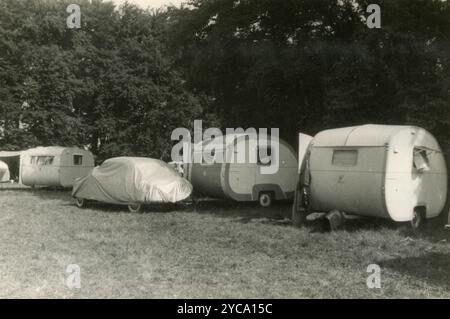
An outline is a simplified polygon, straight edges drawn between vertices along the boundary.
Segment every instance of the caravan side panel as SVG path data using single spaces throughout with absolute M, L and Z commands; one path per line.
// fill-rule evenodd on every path
M 224 192 L 222 188 L 222 167 L 224 164 L 216 163 L 218 164 L 209 164 L 191 163 L 189 168 L 190 172 L 189 179 L 194 188 L 194 191 L 198 194 L 202 194 L 208 196 L 222 198 L 226 197 Z
M 346 146 L 326 147 L 313 147 L 311 151 L 310 159 L 311 185 L 311 203 L 314 210 L 321 211 L 329 211 L 334 209 L 338 209 L 348 213 L 389 218 L 385 205 L 384 194 L 383 190 L 384 178 L 386 149 L 384 146 L 380 147 L 350 147 Z
M 237 201 L 251 201 L 256 199 L 252 197 L 253 189 L 256 182 L 255 177 L 259 168 L 256 164 L 240 163 L 233 163 L 231 164 L 225 164 L 225 169 L 222 187 L 227 197 Z
M 256 175 L 256 184 L 261 185 L 260 189 L 264 189 L 263 185 L 267 185 L 267 189 L 272 189 L 275 195 L 275 199 L 280 200 L 292 198 L 297 186 L 299 176 L 298 171 L 299 165 L 295 151 L 284 141 L 280 140 L 279 147 L 279 166 L 278 171 L 274 174 L 262 174 L 260 171 L 261 166 L 257 166 Z M 257 193 L 254 200 L 258 199 Z
M 92 153 L 84 150 L 78 149 L 67 149 L 62 153 L 60 169 L 59 174 L 59 178 L 60 186 L 65 187 L 72 187 L 76 178 L 87 176 L 94 166 L 94 159 Z
M 24 185 L 31 186 L 39 185 L 42 186 L 60 186 L 59 171 L 60 155 L 36 155 L 32 154 L 30 155 L 26 154 L 23 159 L 22 170 L 22 182 Z M 48 160 L 46 164 L 43 159 L 41 164 L 37 161 L 42 158 L 53 158 L 51 164 Z

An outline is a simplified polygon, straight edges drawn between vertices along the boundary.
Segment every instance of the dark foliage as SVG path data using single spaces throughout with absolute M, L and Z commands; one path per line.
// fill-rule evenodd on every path
M 313 134 L 327 128 L 367 123 L 414 124 L 430 130 L 445 144 L 450 138 L 450 5 L 448 1 L 432 0 L 404 0 L 378 1 L 382 9 L 382 29 L 369 29 L 364 22 L 367 5 L 375 1 L 355 0 L 193 0 L 180 8 L 171 7 L 167 10 L 145 11 L 129 4 L 117 9 L 111 2 L 81 1 L 82 15 L 82 29 L 68 29 L 65 24 L 68 14 L 65 10 L 70 1 L 0 0 L 0 149 L 19 149 L 37 145 L 74 145 L 87 146 L 101 159 L 117 155 L 142 155 L 168 159 L 171 145 L 170 134 L 174 127 L 190 127 L 195 119 L 207 120 L 207 124 L 225 127 L 279 127 L 282 137 L 295 145 L 298 132 Z
M 326 0 L 214 0 L 192 0 L 189 7 L 172 10 L 172 49 L 192 88 L 215 98 L 214 106 L 224 120 L 226 126 L 279 127 L 283 137 L 295 144 L 298 131 L 312 134 L 327 128 L 369 123 L 390 124 L 412 124 L 425 127 L 442 139 L 448 140 L 450 136 L 450 6 L 448 1 L 428 0 L 377 1 L 381 7 L 382 29 L 369 29 L 365 23 L 367 5 L 375 1 L 349 0 L 334 1 Z

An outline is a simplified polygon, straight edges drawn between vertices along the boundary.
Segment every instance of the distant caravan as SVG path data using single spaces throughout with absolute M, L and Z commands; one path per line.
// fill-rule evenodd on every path
M 447 170 L 443 154 L 437 141 L 431 134 L 422 128 L 411 126 L 365 125 L 322 131 L 316 135 L 310 144 L 303 165 L 293 207 L 293 222 L 299 224 L 305 220 L 305 215 L 312 211 L 327 212 L 337 210 L 351 214 L 386 218 L 401 222 L 411 221 L 413 228 L 418 228 L 424 219 L 438 216 L 445 206 L 447 193 Z
M 245 149 L 246 160 L 242 163 L 222 161 L 210 163 L 206 162 L 185 164 L 185 176 L 193 184 L 195 194 L 217 198 L 228 199 L 243 202 L 258 201 L 261 206 L 266 207 L 271 205 L 274 200 L 281 200 L 292 199 L 298 180 L 298 163 L 296 153 L 286 142 L 279 140 L 279 156 L 278 160 L 279 168 L 275 174 L 262 174 L 260 168 L 269 165 L 266 159 L 260 159 L 257 143 L 258 138 L 249 134 L 236 134 L 235 136 L 225 135 L 223 144 L 209 140 L 202 142 L 204 146 L 214 144 L 215 159 L 219 154 L 226 160 L 227 149 L 234 149 L 234 153 L 237 154 L 237 149 Z M 269 138 L 265 140 L 267 145 L 265 153 L 269 157 L 276 154 Z M 193 150 L 193 156 L 199 156 L 201 152 Z M 252 162 L 248 159 L 252 157 L 258 160 Z
M 94 168 L 94 158 L 91 152 L 79 148 L 71 147 L 37 147 L 23 152 L 22 166 L 21 170 L 22 184 L 29 186 L 50 186 L 68 188 L 73 186 L 75 179 L 86 175 Z

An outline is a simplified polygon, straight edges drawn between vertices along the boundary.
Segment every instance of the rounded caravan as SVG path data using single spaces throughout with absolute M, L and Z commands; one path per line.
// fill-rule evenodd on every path
M 202 146 L 214 147 L 214 151 L 208 150 L 198 151 L 194 146 L 193 156 L 199 158 L 207 153 L 214 157 L 214 162 L 190 163 L 186 166 L 185 175 L 192 184 L 196 193 L 207 196 L 238 201 L 259 201 L 261 206 L 270 206 L 274 200 L 292 199 L 298 180 L 298 165 L 295 151 L 285 142 L 280 140 L 274 148 L 269 137 L 265 142 L 260 144 L 267 148 L 263 153 L 269 158 L 264 159 L 259 157 L 258 137 L 250 134 L 223 135 L 223 141 L 217 142 L 218 139 L 204 141 Z M 279 149 L 278 164 L 278 169 L 275 173 L 263 174 L 261 168 L 273 164 L 272 160 L 276 154 L 275 149 Z M 220 157 L 226 160 L 227 148 L 230 154 L 238 154 L 237 150 L 245 150 L 245 161 L 216 160 Z
M 82 177 L 88 174 L 94 168 L 94 159 L 91 152 L 79 148 L 59 147 L 39 147 L 25 151 L 22 163 L 22 184 L 30 186 L 38 186 L 72 187 L 76 178 Z
M 299 189 L 307 190 L 310 211 L 325 211 L 337 210 L 352 214 L 387 218 L 400 222 L 411 221 L 413 227 L 417 229 L 424 218 L 433 218 L 440 214 L 445 205 L 447 193 L 447 170 L 443 154 L 437 141 L 431 134 L 422 128 L 410 126 L 364 125 L 360 126 L 328 130 L 318 133 L 310 144 L 305 166 L 307 171 L 303 173 L 308 178 L 301 180 Z M 293 215 L 298 212 L 298 204 L 294 204 Z

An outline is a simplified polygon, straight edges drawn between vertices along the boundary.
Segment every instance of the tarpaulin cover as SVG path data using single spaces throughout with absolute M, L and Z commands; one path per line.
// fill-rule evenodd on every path
M 85 199 L 118 204 L 143 203 L 164 203 L 169 202 L 173 203 L 187 198 L 192 193 L 192 185 L 165 162 L 156 159 L 136 157 L 118 157 L 106 160 L 101 166 L 95 167 L 89 175 L 76 180 L 72 192 L 72 196 Z

